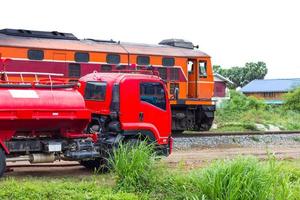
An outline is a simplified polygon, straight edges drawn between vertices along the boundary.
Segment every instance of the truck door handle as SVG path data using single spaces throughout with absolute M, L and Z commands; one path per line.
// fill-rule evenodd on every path
M 144 114 L 145 113 L 141 112 L 139 114 L 139 120 L 142 121 L 144 120 Z

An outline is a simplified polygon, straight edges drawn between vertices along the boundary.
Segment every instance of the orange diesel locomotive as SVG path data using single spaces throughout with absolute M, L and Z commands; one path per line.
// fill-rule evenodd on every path
M 9 29 L 0 30 L 0 57 L 3 59 L 9 58 L 1 68 L 1 71 L 36 72 L 59 73 L 64 74 L 65 78 L 71 81 L 77 81 L 80 77 L 85 75 L 94 71 L 105 72 L 120 70 L 120 71 L 133 70 L 150 70 L 157 71 L 162 79 L 165 80 L 169 94 L 172 112 L 172 128 L 173 132 L 180 132 L 187 130 L 205 131 L 210 129 L 214 116 L 215 106 L 212 100 L 214 86 L 212 69 L 210 56 L 196 49 L 193 43 L 184 40 L 176 39 L 163 40 L 157 45 L 130 43 L 90 39 L 78 39 L 73 34 L 67 33 Z M 144 92 L 151 93 L 156 91 L 149 90 Z

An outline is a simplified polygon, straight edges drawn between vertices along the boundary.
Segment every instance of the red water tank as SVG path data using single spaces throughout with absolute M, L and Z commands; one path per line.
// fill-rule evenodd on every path
M 85 107 L 85 103 L 83 98 L 76 88 L 72 87 L 68 87 L 65 85 L 58 86 L 40 85 L 29 84 L 29 85 L 0 84 L 0 128 L 1 126 L 0 135 L 0 140 L 8 140 L 13 136 L 26 135 L 24 136 L 46 135 L 51 136 L 55 135 L 60 136 L 70 133 L 77 134 L 75 133 L 81 134 L 83 130 L 89 122 L 91 114 Z

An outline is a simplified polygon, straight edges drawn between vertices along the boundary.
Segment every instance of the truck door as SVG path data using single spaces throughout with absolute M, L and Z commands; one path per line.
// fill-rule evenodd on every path
M 146 128 L 151 126 L 156 128 L 159 133 L 159 143 L 164 143 L 164 139 L 167 139 L 171 132 L 171 114 L 169 101 L 166 92 L 165 94 L 166 88 L 162 83 L 158 81 L 149 80 L 127 79 L 120 84 L 120 112 L 119 116 L 122 123 L 123 128 L 126 130 L 150 130 Z
M 160 137 L 168 137 L 171 132 L 171 118 L 169 102 L 166 92 L 166 88 L 161 82 L 145 81 L 141 81 L 139 86 L 140 94 L 140 106 L 139 121 L 142 122 L 152 124 L 157 128 L 159 133 L 160 133 Z
M 188 72 L 188 97 L 191 98 L 197 98 L 198 96 L 198 87 L 197 89 L 198 73 L 197 60 L 195 59 L 189 59 L 187 64 Z

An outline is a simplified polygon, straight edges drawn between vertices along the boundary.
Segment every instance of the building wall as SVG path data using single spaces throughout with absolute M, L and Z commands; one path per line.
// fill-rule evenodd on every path
M 273 100 L 283 100 L 283 95 L 287 93 L 285 92 L 263 92 L 259 93 L 243 93 L 247 96 L 252 96 L 260 99 Z
M 214 97 L 225 97 L 226 93 L 225 94 L 226 87 L 226 83 L 224 82 L 219 81 L 215 81 L 214 90 Z

